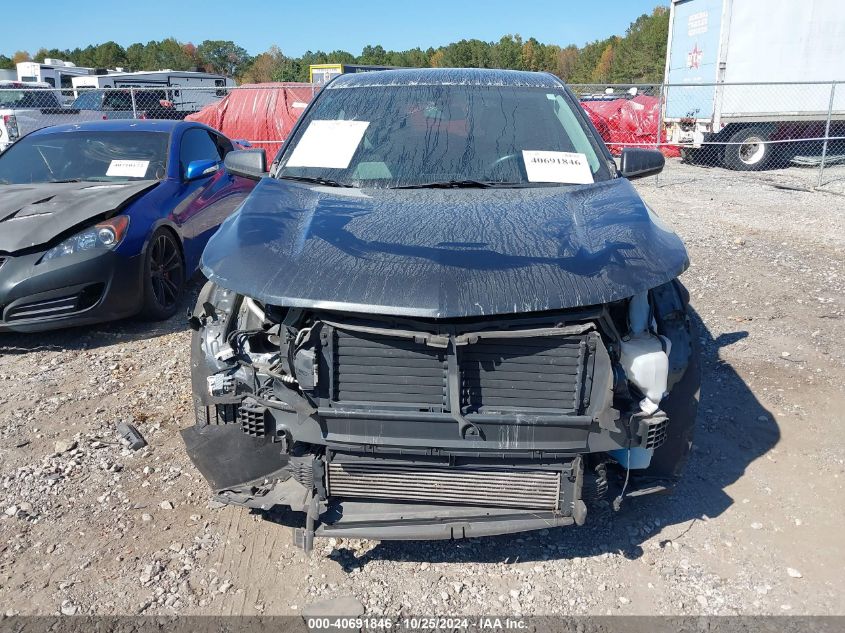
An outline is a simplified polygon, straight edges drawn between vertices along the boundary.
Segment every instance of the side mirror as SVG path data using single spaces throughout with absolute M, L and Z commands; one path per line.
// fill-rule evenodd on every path
M 194 180 L 212 175 L 218 171 L 220 167 L 220 161 L 211 159 L 204 160 L 197 160 L 189 163 L 185 171 L 185 180 L 189 181 Z
M 662 153 L 656 150 L 636 148 L 626 148 L 622 151 L 620 163 L 620 170 L 623 177 L 630 179 L 634 179 L 659 174 L 665 166 L 665 159 Z
M 266 155 L 264 149 L 249 149 L 247 150 L 237 150 L 231 151 L 225 156 L 224 163 L 225 168 L 230 174 L 243 177 L 254 180 L 259 180 L 266 175 Z

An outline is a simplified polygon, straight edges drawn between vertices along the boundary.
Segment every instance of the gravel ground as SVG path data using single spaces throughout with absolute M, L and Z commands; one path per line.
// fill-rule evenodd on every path
M 157 325 L 133 321 L 47 334 L 0 336 L 0 614 L 296 614 L 317 600 L 353 595 L 372 614 L 845 614 L 845 547 L 841 538 L 845 452 L 845 197 L 776 187 L 777 174 L 741 175 L 671 163 L 656 187 L 653 178 L 638 186 L 648 203 L 687 241 L 693 266 L 683 275 L 703 325 L 704 385 L 695 449 L 682 483 L 673 496 L 629 499 L 620 513 L 594 512 L 584 527 L 459 542 L 393 542 L 320 540 L 310 557 L 293 547 L 289 530 L 241 509 L 210 504 L 208 489 L 187 458 L 177 431 L 191 423 L 187 329 L 182 316 Z M 120 445 L 115 428 L 119 421 L 134 421 L 150 445 L 134 453 Z

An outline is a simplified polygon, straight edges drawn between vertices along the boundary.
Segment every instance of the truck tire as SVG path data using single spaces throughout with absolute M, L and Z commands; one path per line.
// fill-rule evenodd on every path
M 765 127 L 753 126 L 740 129 L 731 135 L 724 149 L 723 164 L 729 169 L 739 171 L 752 171 L 764 169 L 771 163 L 774 147 L 769 143 L 771 136 L 771 131 Z

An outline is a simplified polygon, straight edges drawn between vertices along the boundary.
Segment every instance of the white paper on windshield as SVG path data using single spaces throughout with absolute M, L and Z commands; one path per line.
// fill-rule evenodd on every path
M 287 163 L 287 167 L 313 167 L 343 169 L 347 168 L 369 124 L 369 121 L 314 120 L 309 125 L 300 139 Z
M 593 183 L 594 179 L 586 155 L 580 153 L 549 151 L 522 150 L 522 154 L 529 182 L 547 182 L 571 184 L 586 184 Z
M 147 171 L 150 161 L 146 160 L 112 160 L 106 172 L 106 176 L 126 177 L 138 177 L 143 178 Z

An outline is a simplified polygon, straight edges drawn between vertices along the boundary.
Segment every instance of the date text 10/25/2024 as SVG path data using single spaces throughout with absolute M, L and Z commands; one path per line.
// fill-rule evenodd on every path
M 527 621 L 520 618 L 502 617 L 452 617 L 430 616 L 394 618 L 384 617 L 365 617 L 322 617 L 306 618 L 306 624 L 309 630 L 367 630 L 371 631 L 404 630 L 447 630 L 451 631 L 464 630 L 517 631 L 527 629 L 528 625 Z

